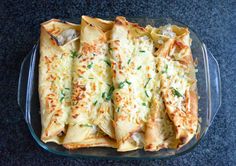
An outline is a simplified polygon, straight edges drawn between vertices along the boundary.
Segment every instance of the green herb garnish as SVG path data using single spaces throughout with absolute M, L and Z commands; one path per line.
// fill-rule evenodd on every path
M 70 88 L 65 88 L 66 90 L 70 90 Z
M 179 97 L 183 97 L 183 96 L 180 92 L 173 88 L 173 95 Z
M 119 84 L 119 89 L 123 88 L 125 85 L 124 83 L 126 82 L 122 82 L 120 83 Z
M 111 100 L 112 95 L 106 97 L 106 101 L 107 101 Z
M 125 82 L 129 85 L 131 85 L 131 81 L 130 83 L 127 79 Z
M 168 69 L 168 65 L 165 65 L 164 70 L 163 72 L 162 70 L 162 74 L 167 73 Z
M 140 66 L 136 69 L 139 70 L 143 67 L 141 66 Z
M 97 100 L 93 103 L 94 107 L 96 105 L 98 101 Z
M 93 63 L 91 63 L 87 66 L 90 70 L 92 67 Z
M 64 96 L 65 96 L 65 92 L 64 94 L 63 90 L 61 90 L 61 95 Z
M 111 55 L 113 51 L 112 48 L 108 47 L 110 48 L 108 49 L 110 53 Z
M 114 88 L 115 87 L 111 86 L 107 94 L 106 100 L 108 101 L 109 100 L 112 98 L 113 90 L 114 92 Z
M 106 93 L 104 91 L 102 94 L 102 98 L 104 98 Z
M 146 88 L 151 79 L 152 78 L 149 78 L 144 87 L 145 88 Z
M 127 63 L 128 65 L 130 63 L 131 59 L 129 59 Z
M 146 106 L 146 103 L 142 103 L 143 106 Z
M 118 107 L 116 111 L 117 112 L 121 111 L 120 110 L 120 107 Z
M 124 87 L 126 82 L 128 85 L 131 85 L 131 82 L 126 79 L 125 81 L 119 83 L 119 87 L 120 89 Z
M 65 92 L 64 94 L 63 90 L 60 91 L 61 95 L 60 100 L 59 100 L 61 104 L 62 102 L 63 101 L 65 97 Z
M 145 94 L 148 98 L 149 96 L 146 90 L 145 89 Z
M 146 50 L 141 50 L 138 52 L 144 53 L 145 51 Z
M 94 127 L 92 125 L 88 124 L 83 124 L 80 126 L 89 127 Z
M 74 50 L 75 51 L 71 50 L 70 53 L 71 51 L 71 57 L 74 58 L 78 56 L 78 52 Z
M 91 55 L 96 56 L 96 54 L 94 53 Z
M 105 60 L 103 61 L 110 67 L 111 67 L 111 63 L 109 61 Z
M 61 104 L 64 99 L 64 96 L 60 98 L 60 102 Z
M 87 79 L 95 79 L 91 77 L 90 77 Z

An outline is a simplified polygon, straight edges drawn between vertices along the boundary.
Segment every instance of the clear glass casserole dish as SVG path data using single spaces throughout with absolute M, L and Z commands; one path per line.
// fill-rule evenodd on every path
M 153 158 L 157 159 L 180 155 L 190 151 L 196 146 L 206 133 L 211 123 L 221 104 L 221 84 L 219 66 L 216 60 L 209 50 L 208 50 L 203 42 L 199 39 L 194 31 L 190 29 L 190 35 L 192 39 L 192 46 L 191 46 L 193 58 L 198 60 L 197 72 L 198 88 L 198 95 L 200 96 L 199 103 L 199 116 L 201 119 L 201 127 L 198 134 L 186 145 L 179 149 L 163 149 L 157 152 L 146 152 L 143 150 L 138 150 L 129 152 L 121 153 L 111 148 L 86 148 L 75 150 L 66 150 L 63 146 L 52 143 L 43 143 L 40 139 L 41 132 L 40 109 L 38 91 L 38 76 L 39 52 L 39 43 L 35 44 L 32 50 L 24 59 L 21 66 L 18 88 L 18 104 L 23 112 L 25 120 L 33 137 L 38 144 L 40 146 L 47 151 L 60 155 L 74 157 L 82 157 L 109 158 L 122 159 L 126 158 L 133 159 L 149 159 Z M 187 26 L 179 22 L 177 22 L 171 19 L 161 19 L 139 18 L 128 18 L 129 21 L 138 23 L 143 26 L 147 25 L 158 26 L 169 24 L 175 24 L 175 25 L 187 27 Z M 68 21 L 76 23 L 81 21 L 77 19 L 65 19 Z

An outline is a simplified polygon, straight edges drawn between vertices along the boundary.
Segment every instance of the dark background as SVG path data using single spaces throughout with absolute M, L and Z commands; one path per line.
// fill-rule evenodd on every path
M 236 165 L 236 63 L 236 1 L 186 1 L 159 1 L 153 0 L 137 1 L 133 0 L 125 1 L 94 1 L 90 0 L 82 1 L 71 1 L 65 2 L 52 0 L 48 3 L 46 0 L 36 1 L 30 1 L 10 0 L 8 1 L 0 1 L 0 103 L 0 165 L 87 165 L 173 165 Z M 206 44 L 218 61 L 220 66 L 222 81 L 222 105 L 212 124 L 207 134 L 197 147 L 191 152 L 185 155 L 167 160 L 128 160 L 124 161 L 108 160 L 83 159 L 81 158 L 75 159 L 58 156 L 49 153 L 41 149 L 32 138 L 16 101 L 18 80 L 20 65 L 24 57 L 31 49 L 39 37 L 39 24 L 42 22 L 52 18 L 80 18 L 82 14 L 100 17 L 113 17 L 119 15 L 135 17 L 141 16 L 157 18 L 162 17 L 170 17 L 180 21 L 188 25 L 197 32 L 200 37 Z

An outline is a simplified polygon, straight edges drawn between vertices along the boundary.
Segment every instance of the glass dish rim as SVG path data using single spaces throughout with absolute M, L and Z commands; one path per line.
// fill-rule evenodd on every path
M 207 132 L 207 128 L 208 129 L 210 125 L 211 113 L 211 91 L 210 84 L 209 71 L 209 67 L 206 48 L 205 45 L 194 30 L 180 21 L 174 20 L 170 18 L 160 18 L 142 17 L 144 18 L 138 17 L 127 17 L 127 20 L 140 19 L 145 20 L 145 19 L 158 21 L 163 20 L 164 20 L 168 22 L 175 22 L 181 25 L 189 28 L 197 37 L 201 45 L 201 48 L 203 52 L 204 70 L 206 74 L 206 85 L 208 96 L 208 114 L 209 112 L 207 119 L 208 119 L 207 124 L 207 126 L 197 141 L 197 142 L 184 151 L 168 156 L 160 156 L 156 157 L 152 156 L 148 157 L 147 156 L 143 157 L 113 156 L 107 156 L 85 155 L 77 153 L 73 154 L 70 154 L 63 152 L 58 151 L 47 147 L 47 145 L 41 141 L 35 132 L 31 125 L 30 121 L 30 117 L 28 114 L 30 113 L 29 102 L 30 90 L 27 90 L 26 94 L 26 98 L 25 119 L 31 134 L 39 146 L 43 148 L 45 150 L 50 152 L 54 154 L 70 157 L 74 158 L 81 157 L 86 158 L 107 159 L 160 159 L 167 159 L 173 157 L 179 156 L 187 153 L 193 150 L 200 142 Z M 32 68 L 32 64 L 34 67 L 35 60 L 35 56 L 32 56 L 32 53 L 26 56 L 22 63 L 27 59 L 30 58 L 28 78 L 31 78 Z M 32 89 L 32 82 L 28 80 L 27 85 L 28 89 Z M 39 41 L 38 41 L 33 48 L 33 52 L 36 52 L 37 48 L 39 45 Z M 60 20 L 73 20 L 73 18 L 68 19 L 65 18 Z M 20 82 L 19 80 L 19 82 L 18 91 L 19 93 L 19 87 L 21 87 Z M 21 75 L 20 73 L 19 79 L 20 80 L 21 79 Z M 78 21 L 81 19 L 77 19 Z M 74 21 L 69 21 L 72 22 Z

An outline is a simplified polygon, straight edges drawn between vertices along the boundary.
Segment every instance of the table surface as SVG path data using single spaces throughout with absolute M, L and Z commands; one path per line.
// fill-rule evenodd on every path
M 189 1 L 164 1 L 148 0 L 140 1 L 130 0 L 126 2 L 125 0 L 119 1 L 115 0 L 109 1 L 104 1 L 94 0 L 62 2 L 41 0 L 42 1 L 24 1 L 16 0 L 14 1 L 0 1 L 0 49 L 0 108 L 0 164 L 15 165 L 93 165 L 173 165 L 236 165 L 236 75 L 236 6 L 236 1 Z M 157 18 L 162 17 L 170 17 L 180 21 L 188 25 L 196 31 L 220 64 L 222 83 L 222 105 L 215 118 L 207 134 L 197 147 L 189 153 L 184 155 L 166 160 L 129 160 L 125 161 L 86 159 L 81 158 L 75 159 L 58 156 L 49 153 L 40 148 L 32 138 L 16 101 L 18 80 L 20 65 L 23 59 L 38 39 L 39 35 L 39 27 L 40 23 L 51 18 L 80 18 L 82 14 L 100 17 L 113 17 L 119 15 L 135 17 L 141 16 Z

